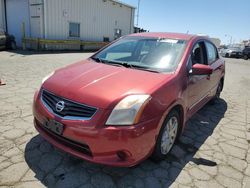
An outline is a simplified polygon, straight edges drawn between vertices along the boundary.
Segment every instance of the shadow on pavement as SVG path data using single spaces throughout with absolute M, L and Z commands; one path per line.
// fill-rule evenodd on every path
M 137 166 L 130 168 L 123 168 L 109 167 L 90 163 L 73 157 L 56 149 L 41 137 L 40 135 L 36 136 L 30 140 L 26 147 L 25 154 L 25 159 L 30 168 L 34 171 L 36 178 L 48 187 L 99 187 L 103 188 L 120 187 L 151 187 L 155 188 L 162 187 L 169 187 L 176 179 L 180 174 L 187 163 L 192 163 L 195 165 L 200 165 L 212 167 L 218 165 L 213 161 L 208 158 L 210 157 L 195 157 L 196 152 L 200 149 L 203 144 L 212 133 L 224 115 L 227 109 L 227 104 L 222 98 L 212 105 L 208 104 L 205 106 L 192 118 L 188 122 L 184 132 L 176 144 L 166 160 L 156 163 L 148 159 Z

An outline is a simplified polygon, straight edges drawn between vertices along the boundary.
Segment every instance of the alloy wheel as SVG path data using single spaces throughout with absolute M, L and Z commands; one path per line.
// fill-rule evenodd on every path
M 175 141 L 177 135 L 178 129 L 178 121 L 177 117 L 174 116 L 170 118 L 165 127 L 162 135 L 161 144 L 161 152 L 164 156 L 165 155 L 169 152 L 173 145 Z

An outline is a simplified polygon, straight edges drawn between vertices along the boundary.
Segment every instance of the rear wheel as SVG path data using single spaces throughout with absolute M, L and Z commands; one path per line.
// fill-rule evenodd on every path
M 248 59 L 248 55 L 246 53 L 243 57 L 244 60 L 247 60 Z
M 178 134 L 180 123 L 180 117 L 177 111 L 173 110 L 174 111 L 170 112 L 163 124 L 160 131 L 156 144 L 155 149 L 151 157 L 152 157 L 153 160 L 159 161 L 165 159 L 167 155 L 171 150 L 176 140 Z
M 227 54 L 226 52 L 225 57 L 227 57 L 228 59 L 229 55 L 228 52 Z

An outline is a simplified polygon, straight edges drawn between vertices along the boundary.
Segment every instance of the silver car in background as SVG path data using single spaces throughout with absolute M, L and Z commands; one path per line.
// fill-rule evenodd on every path
M 230 57 L 240 58 L 242 55 L 242 49 L 239 47 L 230 47 L 226 49 L 221 49 L 220 51 L 220 55 L 223 57 L 228 57 L 232 58 Z

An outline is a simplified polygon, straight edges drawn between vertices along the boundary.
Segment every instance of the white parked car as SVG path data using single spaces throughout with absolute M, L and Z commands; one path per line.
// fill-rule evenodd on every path
M 240 58 L 242 56 L 242 52 L 241 48 L 237 47 L 230 47 L 226 49 L 221 49 L 220 51 L 220 55 L 224 57 L 233 57 Z

